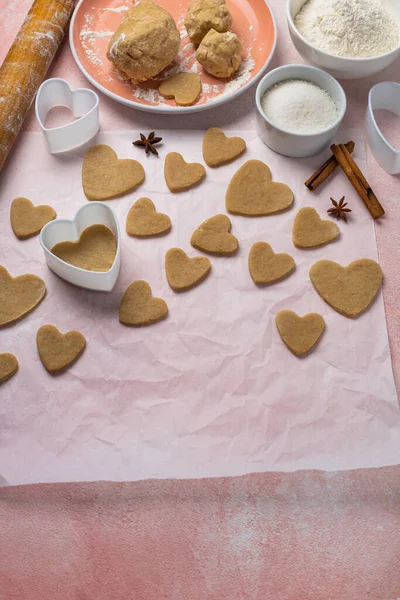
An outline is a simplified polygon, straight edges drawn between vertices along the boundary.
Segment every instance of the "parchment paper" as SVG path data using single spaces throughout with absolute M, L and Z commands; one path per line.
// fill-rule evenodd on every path
M 4 172 L 0 192 L 0 262 L 14 276 L 31 271 L 45 279 L 49 293 L 40 306 L 19 323 L 0 331 L 0 352 L 13 352 L 21 363 L 18 374 L 0 387 L 1 440 L 0 473 L 6 484 L 97 479 L 130 480 L 158 477 L 194 477 L 238 475 L 254 471 L 310 469 L 337 470 L 398 464 L 400 441 L 400 414 L 392 373 L 382 293 L 364 315 L 352 321 L 327 306 L 314 290 L 307 273 L 314 261 L 330 258 L 344 265 L 359 257 L 378 258 L 372 218 L 340 171 L 315 195 L 304 188 L 304 181 L 329 154 L 300 161 L 279 156 L 263 145 L 255 132 L 242 132 L 249 149 L 239 160 L 219 169 L 207 169 L 207 179 L 195 189 L 176 195 L 169 194 L 163 175 L 163 159 L 168 151 L 180 151 L 188 161 L 201 161 L 202 132 L 162 131 L 161 159 L 146 156 L 131 144 L 140 132 L 100 133 L 94 141 L 111 145 L 120 157 L 140 159 L 146 170 L 146 182 L 134 192 L 109 202 L 119 217 L 122 233 L 122 267 L 118 283 L 111 293 L 92 292 L 74 287 L 58 278 L 47 268 L 38 237 L 20 242 L 13 234 L 8 217 L 12 198 L 25 195 L 36 204 L 50 203 L 61 217 L 70 218 L 85 201 L 80 178 L 84 149 L 61 156 L 48 155 L 41 133 L 26 133 Z M 240 254 L 231 258 L 212 258 L 212 274 L 203 284 L 185 294 L 175 294 L 168 286 L 164 270 L 165 251 L 178 245 L 192 256 L 199 254 L 189 244 L 191 233 L 204 219 L 225 211 L 224 194 L 231 176 L 249 158 L 263 159 L 271 168 L 274 180 L 289 183 L 295 194 L 295 207 L 281 215 L 252 219 L 232 216 L 233 232 L 240 240 Z M 313 251 L 296 250 L 291 241 L 291 227 L 298 208 L 313 205 L 323 216 L 330 205 L 329 196 L 339 199 L 345 194 L 352 210 L 350 224 L 340 224 L 342 235 L 338 241 Z M 35 338 L 38 328 L 47 322 L 55 325 L 63 332 L 77 328 L 87 339 L 87 350 L 72 368 L 57 377 L 47 374 L 38 357 Z M 285 348 L 273 323 L 277 311 L 288 308 L 300 313 L 319 312 L 326 320 L 326 331 L 317 349 L 305 359 L 298 359 Z M 136 279 L 147 279 L 155 295 L 165 299 L 170 310 L 168 320 L 147 328 L 128 328 L 118 324 L 118 306 L 125 288 Z M 276 252 L 290 252 L 298 265 L 294 274 L 278 284 L 262 289 L 256 287 L 248 274 L 247 259 L 252 243 L 261 240 L 268 241 Z M 165 237 L 140 241 L 125 234 L 125 218 L 132 203 L 142 195 L 152 198 L 158 210 L 171 215 L 173 231 Z M 339 141 L 356 140 L 356 159 L 364 172 L 366 168 L 363 141 L 353 130 L 341 133 Z

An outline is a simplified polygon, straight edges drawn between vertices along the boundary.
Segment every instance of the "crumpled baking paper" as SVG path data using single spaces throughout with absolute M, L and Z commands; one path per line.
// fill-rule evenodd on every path
M 94 142 L 110 144 L 121 157 L 139 159 L 145 167 L 146 180 L 139 189 L 109 203 L 119 218 L 122 234 L 122 265 L 118 282 L 110 294 L 79 289 L 58 278 L 47 268 L 38 237 L 19 242 L 10 228 L 9 213 L 12 198 L 25 195 L 35 204 L 48 203 L 56 209 L 59 218 L 70 218 L 86 200 L 81 186 L 81 167 L 85 149 L 57 156 L 48 155 L 41 133 L 24 133 L 4 172 L 0 193 L 0 262 L 13 276 L 34 272 L 45 280 L 48 290 L 46 298 L 32 313 L 15 325 L 0 330 L 0 352 L 14 352 L 21 366 L 16 376 L 0 387 L 1 438 L 0 475 L 7 484 L 93 480 L 136 480 L 146 478 L 229 476 L 258 471 L 309 469 L 337 470 L 398 464 L 400 444 L 400 413 L 393 379 L 383 303 L 381 291 L 369 310 L 356 320 L 347 319 L 330 308 L 315 292 L 307 274 L 313 262 L 330 258 L 344 265 L 360 257 L 377 258 L 373 219 L 340 171 L 314 195 L 305 188 L 304 181 L 329 155 L 329 151 L 311 159 L 295 160 L 277 155 L 264 146 L 255 132 L 242 132 L 249 150 L 235 162 L 218 169 L 207 169 L 207 177 L 198 187 L 176 195 L 169 193 L 163 177 L 163 159 L 169 151 L 180 151 L 187 161 L 201 161 L 202 131 L 161 131 L 160 158 L 149 156 L 131 144 L 138 132 L 100 133 Z M 212 258 L 212 273 L 204 283 L 184 294 L 175 294 L 167 284 L 163 259 L 168 248 L 181 247 L 191 256 L 199 254 L 188 243 L 193 230 L 206 219 L 225 210 L 224 196 L 230 178 L 245 161 L 254 157 L 269 164 L 274 180 L 289 183 L 295 194 L 295 207 L 280 215 L 251 219 L 232 215 L 233 232 L 240 241 L 240 252 L 233 258 Z M 291 238 L 291 227 L 298 208 L 313 205 L 326 219 L 331 197 L 339 200 L 344 194 L 352 210 L 350 224 L 340 223 L 341 239 L 324 247 L 307 251 L 294 248 Z M 39 326 L 52 323 L 63 332 L 76 328 L 86 336 L 88 346 L 80 359 L 65 374 L 49 376 L 38 358 L 35 336 Z M 326 320 L 326 331 L 314 352 L 302 360 L 292 355 L 282 343 L 273 320 L 280 309 L 292 309 L 301 315 L 316 311 Z M 155 295 L 166 300 L 170 312 L 167 320 L 147 328 L 128 328 L 118 322 L 119 303 L 126 287 L 137 278 L 148 280 Z M 295 258 L 297 269 L 287 280 L 262 289 L 254 286 L 246 265 L 252 243 L 266 240 L 276 252 L 288 252 Z M 125 235 L 125 218 L 132 203 L 143 195 L 152 198 L 158 210 L 172 217 L 172 232 L 164 237 L 141 240 Z M 354 131 L 341 132 L 340 141 L 356 140 L 355 158 L 364 172 L 366 168 L 363 140 Z

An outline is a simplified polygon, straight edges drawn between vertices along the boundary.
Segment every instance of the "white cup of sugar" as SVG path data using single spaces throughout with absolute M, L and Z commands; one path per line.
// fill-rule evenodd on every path
M 285 65 L 270 72 L 261 80 L 256 90 L 257 128 L 262 141 L 275 152 L 290 157 L 308 157 L 319 153 L 327 147 L 339 129 L 347 108 L 346 95 L 341 85 L 329 74 L 315 67 L 304 65 Z

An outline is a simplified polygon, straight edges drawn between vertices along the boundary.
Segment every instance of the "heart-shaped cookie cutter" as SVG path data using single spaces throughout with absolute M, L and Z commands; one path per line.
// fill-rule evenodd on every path
M 99 131 L 99 97 L 95 92 L 87 88 L 72 89 L 66 80 L 59 78 L 52 78 L 43 82 L 39 89 L 36 97 L 35 108 L 36 116 L 40 126 L 46 138 L 49 152 L 53 154 L 67 151 L 79 147 L 91 139 Z M 48 128 L 44 125 L 47 114 L 53 108 L 59 106 L 69 108 L 76 120 L 58 127 Z
M 64 219 L 56 219 L 46 224 L 40 232 L 40 242 L 45 254 L 47 264 L 52 271 L 65 280 L 77 286 L 98 291 L 111 291 L 116 283 L 120 271 L 121 237 L 118 220 L 113 210 L 101 202 L 92 202 L 83 206 L 77 211 L 72 220 Z M 113 233 L 117 243 L 117 250 L 113 264 L 109 270 L 105 272 L 90 271 L 72 265 L 55 256 L 51 250 L 57 243 L 65 241 L 78 241 L 83 231 L 88 227 L 95 224 L 105 224 Z
M 378 126 L 375 118 L 374 111 L 378 109 L 384 109 L 389 111 L 400 117 L 400 84 L 395 82 L 382 82 L 375 85 L 369 92 L 368 105 L 366 115 L 366 129 L 368 142 L 374 156 L 377 161 L 388 173 L 393 175 L 400 173 L 400 151 L 395 149 L 386 139 Z

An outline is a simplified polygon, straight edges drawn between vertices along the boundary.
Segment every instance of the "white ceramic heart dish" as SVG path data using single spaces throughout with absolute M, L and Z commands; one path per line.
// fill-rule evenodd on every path
M 99 129 L 99 97 L 95 92 L 87 88 L 72 89 L 66 80 L 59 78 L 52 78 L 43 82 L 39 89 L 36 97 L 35 108 L 36 116 L 40 126 L 46 138 L 49 152 L 54 154 L 64 152 L 79 147 L 91 139 Z M 53 128 L 48 128 L 44 125 L 47 114 L 53 108 L 60 106 L 69 108 L 76 120 L 61 126 Z
M 40 242 L 45 254 L 47 264 L 52 271 L 65 280 L 80 287 L 100 291 L 112 291 L 120 271 L 121 237 L 118 221 L 114 212 L 110 207 L 100 202 L 92 202 L 85 205 L 78 210 L 72 220 L 64 219 L 56 219 L 46 224 L 40 232 Z M 72 265 L 55 256 L 50 250 L 58 243 L 65 241 L 78 241 L 83 231 L 88 227 L 95 224 L 104 224 L 112 231 L 117 242 L 117 250 L 113 265 L 108 271 L 104 272 L 89 271 Z

